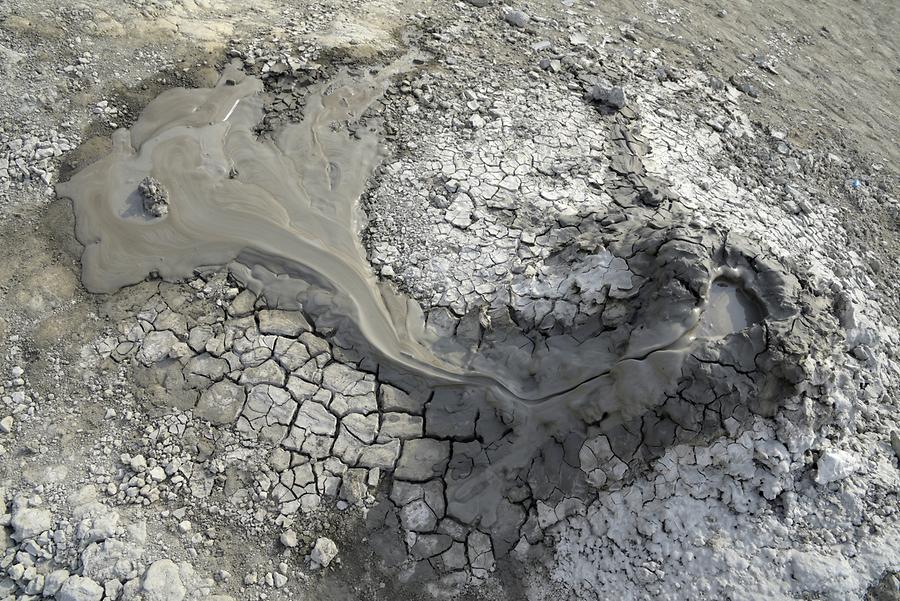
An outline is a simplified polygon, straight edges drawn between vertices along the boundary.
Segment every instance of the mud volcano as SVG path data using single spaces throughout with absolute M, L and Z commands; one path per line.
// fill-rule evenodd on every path
M 263 392 L 234 368 L 222 370 L 216 385 L 237 400 L 237 427 L 254 437 L 274 406 L 285 412 L 265 437 L 290 455 L 292 470 L 307 469 L 311 480 L 322 476 L 315 466 L 335 462 L 350 470 L 360 468 L 361 449 L 386 444 L 368 430 L 399 420 L 420 425 L 421 434 L 397 444 L 383 466 L 394 474 L 390 492 L 369 518 L 385 557 L 423 560 L 444 553 L 459 541 L 468 541 L 472 570 L 486 569 L 470 549 L 485 548 L 497 558 L 592 497 L 597 487 L 621 486 L 631 471 L 677 442 L 700 441 L 720 433 L 727 421 L 745 422 L 753 413 L 769 415 L 803 377 L 800 361 L 808 349 L 801 308 L 808 301 L 796 278 L 759 248 L 722 230 L 693 227 L 676 200 L 649 199 L 638 156 L 624 154 L 613 164 L 631 169 L 634 195 L 616 194 L 617 203 L 578 222 L 578 236 L 555 249 L 544 273 L 515 275 L 504 299 L 459 317 L 459 324 L 447 328 L 436 311 L 426 315 L 415 301 L 376 280 L 358 235 L 364 221 L 358 202 L 381 156 L 377 121 L 362 118 L 397 73 L 412 67 L 407 57 L 377 72 L 340 75 L 310 93 L 304 119 L 264 138 L 254 132 L 262 117 L 261 82 L 230 67 L 214 89 L 169 90 L 151 103 L 131 129 L 115 132 L 113 152 L 57 188 L 74 202 L 85 284 L 93 292 L 110 293 L 153 275 L 176 281 L 202 268 L 226 267 L 239 282 L 264 297 L 268 307 L 301 311 L 313 330 L 273 329 L 274 362 L 301 383 L 294 387 L 269 384 Z M 337 335 L 379 370 L 375 376 L 321 396 L 322 371 L 340 365 L 324 358 L 317 375 L 293 365 L 280 348 L 301 343 L 309 357 L 313 335 Z M 380 397 L 377 412 L 339 408 L 332 392 L 352 397 L 356 388 Z M 352 434 L 353 453 L 333 437 L 344 430 Z M 290 511 L 308 508 L 284 492 Z M 408 396 L 419 396 L 419 410 L 403 404 Z
M 698 337 L 719 337 L 742 331 L 746 328 L 762 321 L 761 311 L 754 301 L 739 285 L 726 279 L 720 278 L 712 282 L 698 332 Z

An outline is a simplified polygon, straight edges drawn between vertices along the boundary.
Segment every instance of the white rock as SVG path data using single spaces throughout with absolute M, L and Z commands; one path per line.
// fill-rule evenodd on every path
M 137 455 L 130 459 L 130 466 L 133 471 L 140 473 L 147 469 L 147 463 L 146 458 L 142 455 Z
M 847 451 L 837 450 L 830 450 L 823 453 L 820 457 L 817 464 L 818 472 L 815 479 L 817 484 L 822 485 L 826 485 L 832 482 L 844 479 L 859 469 L 860 465 L 859 459 L 853 454 Z
M 46 576 L 43 592 L 45 596 L 53 596 L 58 592 L 69 577 L 69 571 L 62 569 L 57 569 Z
M 21 563 L 17 563 L 10 566 L 7 571 L 8 576 L 15 581 L 19 581 L 23 578 L 25 571 L 25 565 Z
M 285 547 L 292 548 L 296 547 L 298 544 L 298 540 L 297 533 L 292 530 L 287 530 L 280 535 L 280 541 Z
M 186 590 L 180 578 L 178 566 L 169 559 L 163 559 L 155 562 L 148 568 L 143 577 L 141 587 L 145 601 L 182 601 L 186 595 Z
M 65 581 L 56 597 L 58 601 L 101 601 L 105 590 L 96 582 L 89 578 L 78 576 L 72 576 L 65 580 Z
M 14 537 L 18 540 L 32 539 L 51 528 L 52 516 L 48 510 L 44 509 L 22 507 L 13 512 L 10 524 L 14 531 Z
M 327 567 L 338 554 L 338 549 L 336 545 L 331 539 L 325 537 L 321 537 L 317 539 L 311 553 L 312 568 L 315 569 Z

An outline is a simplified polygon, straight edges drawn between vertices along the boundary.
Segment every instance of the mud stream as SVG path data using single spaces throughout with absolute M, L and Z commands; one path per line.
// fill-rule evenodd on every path
M 549 339 L 522 361 L 503 358 L 520 354 L 519 346 L 495 346 L 488 354 L 429 332 L 418 304 L 379 284 L 373 274 L 358 234 L 364 221 L 358 201 L 381 155 L 377 129 L 360 121 L 367 108 L 382 95 L 394 75 L 411 67 L 411 57 L 406 57 L 380 71 L 363 77 L 343 73 L 309 94 L 304 121 L 286 127 L 269 140 L 257 136 L 254 129 L 263 118 L 262 82 L 229 67 L 216 88 L 169 90 L 150 103 L 132 128 L 115 132 L 112 153 L 58 186 L 59 195 L 73 199 L 78 239 L 84 244 L 83 281 L 91 292 L 110 293 L 153 275 L 172 280 L 191 276 L 198 267 L 228 266 L 234 275 L 278 307 L 302 307 L 311 314 L 350 320 L 366 346 L 381 355 L 379 359 L 424 377 L 437 388 L 451 388 L 470 402 L 487 402 L 516 414 L 517 438 L 497 462 L 456 491 L 457 500 L 480 498 L 472 514 L 490 510 L 491 495 L 483 495 L 483 483 L 501 471 L 527 464 L 535 445 L 555 432 L 576 431 L 610 413 L 639 415 L 648 401 L 675 382 L 696 337 L 721 337 L 751 325 L 762 317 L 732 285 L 713 285 L 707 305 L 671 302 L 653 323 L 637 324 L 629 334 L 623 354 L 621 338 L 599 335 L 595 323 Z M 143 213 L 138 186 L 147 176 L 157 179 L 168 192 L 168 215 L 154 218 Z

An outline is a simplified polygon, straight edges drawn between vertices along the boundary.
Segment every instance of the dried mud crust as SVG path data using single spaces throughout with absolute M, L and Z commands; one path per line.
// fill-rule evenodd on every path
M 493 543 L 505 555 L 537 502 L 549 502 L 546 477 L 567 469 L 560 454 L 554 462 L 546 457 L 556 446 L 551 440 L 526 442 L 534 447 L 528 456 L 515 458 L 527 466 L 539 455 L 545 455 L 542 470 L 523 467 L 519 475 L 508 474 L 478 492 L 486 498 L 513 496 L 505 517 L 493 523 L 456 490 L 469 486 L 473 467 L 490 470 L 492 461 L 504 464 L 504 446 L 520 447 L 519 418 L 487 405 L 465 390 L 404 392 L 356 366 L 320 336 L 301 313 L 262 308 L 249 291 L 228 290 L 233 299 L 225 308 L 189 301 L 176 287 L 167 285 L 136 308 L 138 321 L 123 320 L 118 337 L 101 341 L 97 351 L 117 362 L 135 361 L 142 365 L 135 378 L 162 403 L 174 404 L 215 425 L 235 425 L 240 436 L 274 445 L 269 463 L 275 473 L 258 483 L 287 515 L 312 511 L 334 497 L 352 504 L 369 502 L 383 474 L 395 473 L 391 494 L 408 531 L 424 536 L 450 528 L 464 534 L 480 524 L 487 534 L 508 539 Z M 647 383 L 645 373 L 638 393 L 659 395 L 638 400 L 629 390 L 630 371 L 621 369 L 623 382 L 607 392 L 626 399 L 580 397 L 572 410 L 585 427 L 595 422 L 593 441 L 581 450 L 583 468 L 600 487 L 597 470 L 613 469 L 584 454 L 600 443 L 632 469 L 662 454 L 672 443 L 719 436 L 727 424 L 745 423 L 753 413 L 770 415 L 806 376 L 798 367 L 808 353 L 809 325 L 799 325 L 797 283 L 757 259 L 746 287 L 754 291 L 757 278 L 766 280 L 757 293 L 768 318 L 764 324 L 696 348 L 671 382 Z M 694 303 L 712 280 L 692 246 L 666 231 L 655 241 L 644 242 L 655 257 L 648 265 L 667 265 L 660 279 L 676 274 L 690 282 L 689 269 L 707 272 L 694 280 L 694 292 L 671 280 Z M 567 492 L 584 490 L 584 475 L 575 471 L 560 479 Z M 713 255 L 737 269 L 748 258 L 720 249 Z M 653 295 L 668 303 L 675 301 L 675 290 L 664 288 Z M 576 433 L 551 432 L 573 446 Z M 425 556 L 412 544 L 413 559 L 429 559 L 444 551 Z M 610 426 L 604 423 L 612 410 L 624 414 Z M 212 280 L 203 290 L 221 289 L 221 280 Z M 667 235 L 678 242 L 673 249 L 663 242 Z M 634 248 L 636 266 L 644 249 Z M 594 402 L 609 409 L 601 415 Z M 526 488 L 515 486 L 520 477 Z
M 280 23 L 275 40 L 231 41 L 229 53 L 266 82 L 266 131 L 302 116 L 310 70 L 318 72 L 318 44 L 290 40 L 327 27 L 343 6 L 311 6 L 309 17 L 179 1 L 173 10 L 142 1 L 109 8 L 41 8 L 101 45 L 88 54 L 48 46 L 53 67 L 29 76 L 9 61 L 13 85 L 43 87 L 59 73 L 78 81 L 49 101 L 38 93 L 15 107 L 9 172 L 2 213 L 22 216 L 2 226 L 13 259 L 1 267 L 0 310 L 0 420 L 2 593 L 21 599 L 67 586 L 112 598 L 287 599 L 310 593 L 324 599 L 539 599 L 890 598 L 897 586 L 897 424 L 895 175 L 839 144 L 874 146 L 834 135 L 833 123 L 802 123 L 770 98 L 782 95 L 774 70 L 793 74 L 792 46 L 782 34 L 766 41 L 768 54 L 734 79 L 667 63 L 683 43 L 667 36 L 693 20 L 694 6 L 641 7 L 638 20 L 597 22 L 595 8 L 527 6 L 505 19 L 506 7 L 462 4 L 428 9 L 433 18 L 410 17 L 413 33 L 383 36 L 341 19 L 337 36 L 413 42 L 435 57 L 398 83 L 374 118 L 385 120 L 387 158 L 365 201 L 371 224 L 364 237 L 375 271 L 422 303 L 431 329 L 462 341 L 489 364 L 520 374 L 535 350 L 581 331 L 611 343 L 614 358 L 626 356 L 644 328 L 706 306 L 716 280 L 744 289 L 760 313 L 744 327 L 693 341 L 682 360 L 651 376 L 617 367 L 630 403 L 569 405 L 531 422 L 528 411 L 451 388 L 431 393 L 427 382 L 392 366 L 315 316 L 274 308 L 220 273 L 176 284 L 147 282 L 98 300 L 77 287 L 77 267 L 59 250 L 78 253 L 59 205 L 39 224 L 28 210 L 46 203 L 46 186 L 90 119 L 97 134 L 127 123 L 150 97 L 126 100 L 100 92 L 121 64 L 128 79 L 169 61 L 169 47 L 125 58 L 107 51 L 125 45 L 100 33 L 132 18 L 191 41 L 217 36 L 243 19 Z M 4 33 L 25 31 L 38 45 L 62 32 L 49 18 L 11 19 L 2 7 Z M 599 76 L 624 87 L 625 106 L 618 113 L 585 98 Z M 743 23 L 741 6 L 701 15 L 700 23 Z M 44 60 L 17 34 L 5 39 L 31 63 Z M 850 79 L 836 78 L 818 92 L 832 98 Z M 703 52 L 702 65 L 734 62 L 723 53 Z M 364 44 L 335 51 L 335 56 L 373 55 Z M 196 83 L 209 84 L 209 68 L 198 57 Z M 514 339 L 526 350 L 500 366 Z M 77 90 L 85 90 L 88 105 L 68 104 Z M 884 94 L 880 79 L 861 103 Z M 852 131 L 872 132 L 853 115 Z M 173 84 L 183 72 L 180 65 L 164 78 Z M 565 364 L 540 365 L 535 377 Z M 738 89 L 757 91 L 759 104 Z M 593 398 L 621 400 L 613 391 Z
M 168 285 L 137 308 L 138 322 L 124 320 L 120 336 L 100 342 L 99 356 L 144 365 L 135 377 L 146 389 L 215 425 L 233 425 L 244 447 L 256 441 L 268 448 L 266 463 L 256 465 L 249 492 L 234 491 L 232 501 L 240 506 L 268 498 L 283 516 L 312 513 L 338 499 L 341 506 L 374 506 L 367 520 L 381 558 L 413 578 L 455 586 L 481 582 L 509 555 L 545 557 L 539 542 L 551 540 L 556 526 L 588 511 L 598 491 L 626 489 L 672 447 L 744 434 L 762 418 L 804 419 L 797 397 L 823 403 L 827 387 L 814 384 L 813 347 L 828 347 L 839 327 L 827 304 L 780 263 L 745 238 L 687 220 L 690 204 L 643 165 L 651 145 L 635 131 L 634 117 L 606 115 L 612 121 L 604 169 L 607 188 L 594 181 L 599 210 L 548 226 L 549 248 L 541 268 L 511 279 L 510 289 L 521 292 L 536 284 L 553 306 L 567 302 L 584 310 L 538 315 L 539 294 L 518 294 L 521 304 L 513 309 L 495 300 L 484 310 L 475 305 L 451 333 L 491 360 L 510 362 L 511 337 L 525 336 L 533 349 L 599 322 L 595 338 L 607 338 L 619 361 L 602 375 L 613 382 L 577 399 L 559 430 L 542 425 L 536 432 L 528 411 L 484 402 L 469 390 L 410 388 L 411 375 L 384 379 L 370 356 L 366 368 L 354 361 L 358 354 L 335 346 L 314 328 L 315 317 L 272 308 L 217 278 L 195 285 L 217 304 L 194 306 L 189 316 L 176 309 L 190 304 L 177 287 Z M 733 279 L 757 304 L 763 320 L 719 337 L 687 342 L 690 352 L 655 342 L 656 331 L 703 307 L 718 278 Z M 781 485 L 762 480 L 760 496 L 774 503 Z M 685 353 L 681 361 L 656 363 L 654 353 Z M 746 499 L 731 499 L 737 510 L 760 509 Z M 152 457 L 163 466 L 188 458 Z M 580 269 L 582 281 L 561 284 Z M 198 496 L 210 495 L 212 486 L 200 484 Z M 137 501 L 156 502 L 154 489 Z M 787 447 L 777 445 L 770 452 L 782 457 Z M 604 280 L 617 260 L 613 283 Z

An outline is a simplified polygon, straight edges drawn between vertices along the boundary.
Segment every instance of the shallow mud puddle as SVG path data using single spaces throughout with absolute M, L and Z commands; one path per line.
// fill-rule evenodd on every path
M 713 282 L 710 287 L 710 294 L 703 312 L 697 334 L 699 337 L 716 338 L 739 332 L 752 325 L 758 323 L 762 320 L 762 315 L 759 307 L 740 286 L 727 280 L 720 279 Z

